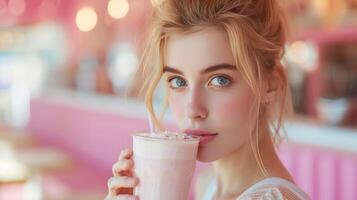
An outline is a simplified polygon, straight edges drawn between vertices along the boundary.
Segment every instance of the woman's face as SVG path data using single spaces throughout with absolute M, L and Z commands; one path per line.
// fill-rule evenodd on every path
M 190 134 L 209 135 L 202 138 L 198 151 L 198 160 L 204 162 L 214 161 L 231 153 L 249 142 L 250 122 L 249 118 L 251 108 L 254 102 L 254 97 L 251 90 L 240 74 L 236 67 L 227 36 L 224 31 L 214 27 L 206 28 L 198 32 L 187 34 L 174 34 L 169 37 L 167 46 L 164 73 L 168 88 L 168 98 L 169 104 L 180 130 Z

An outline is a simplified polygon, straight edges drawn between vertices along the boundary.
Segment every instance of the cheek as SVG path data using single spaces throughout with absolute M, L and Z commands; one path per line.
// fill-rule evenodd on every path
M 179 111 L 182 105 L 181 105 L 179 100 L 177 97 L 176 99 L 174 95 L 168 95 L 168 101 L 171 109 L 174 113 L 174 114 L 178 112 L 176 111 Z
M 254 98 L 249 94 L 245 94 L 241 95 L 229 96 L 227 98 L 223 98 L 219 104 L 216 104 L 217 108 L 216 112 L 225 119 L 228 117 L 234 120 L 244 119 L 248 119 L 248 114 L 249 114 L 254 102 Z
M 183 118 L 184 114 L 184 103 L 183 99 L 178 97 L 174 95 L 169 95 L 168 98 L 168 102 L 171 110 L 176 120 L 180 121 Z

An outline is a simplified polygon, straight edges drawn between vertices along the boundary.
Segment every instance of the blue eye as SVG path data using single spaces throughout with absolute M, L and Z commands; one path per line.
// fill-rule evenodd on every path
M 219 87 L 223 87 L 228 85 L 232 82 L 229 79 L 223 76 L 218 76 L 214 77 L 212 80 L 211 78 L 210 85 L 218 86 Z
M 173 88 L 181 88 L 186 86 L 187 85 L 185 80 L 179 77 L 174 77 L 176 78 L 169 79 L 170 87 Z

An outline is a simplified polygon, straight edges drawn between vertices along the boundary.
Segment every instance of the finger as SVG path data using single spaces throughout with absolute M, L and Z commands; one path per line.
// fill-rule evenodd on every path
M 132 188 L 138 185 L 139 180 L 135 177 L 111 177 L 108 181 L 108 185 L 109 193 L 112 197 L 113 196 L 117 194 L 132 194 Z M 130 188 L 129 190 L 127 189 Z
M 115 196 L 108 196 L 104 199 L 107 200 L 139 200 L 139 197 L 138 196 L 128 195 L 119 195 Z
M 108 197 L 104 200 L 138 200 L 140 199 L 136 196 L 130 195 L 119 195 L 117 196 Z
M 128 149 L 124 149 L 123 152 L 122 150 L 119 156 L 118 160 L 125 159 L 125 158 L 128 159 L 133 155 L 133 150 L 129 148 Z
M 118 195 L 115 200 L 138 200 L 140 199 L 136 196 L 130 195 Z
M 127 175 L 129 175 L 132 174 L 124 171 L 131 171 L 129 170 L 133 169 L 134 164 L 133 160 L 129 159 L 125 159 L 117 162 L 113 165 L 112 170 L 114 176 Z

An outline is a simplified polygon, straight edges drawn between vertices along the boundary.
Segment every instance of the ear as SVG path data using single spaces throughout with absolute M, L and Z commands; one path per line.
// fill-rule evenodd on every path
M 281 79 L 279 75 L 278 71 L 274 70 L 273 72 L 269 74 L 267 82 L 268 83 L 266 89 L 265 94 L 264 103 L 269 104 L 275 100 L 279 89 L 281 85 Z

